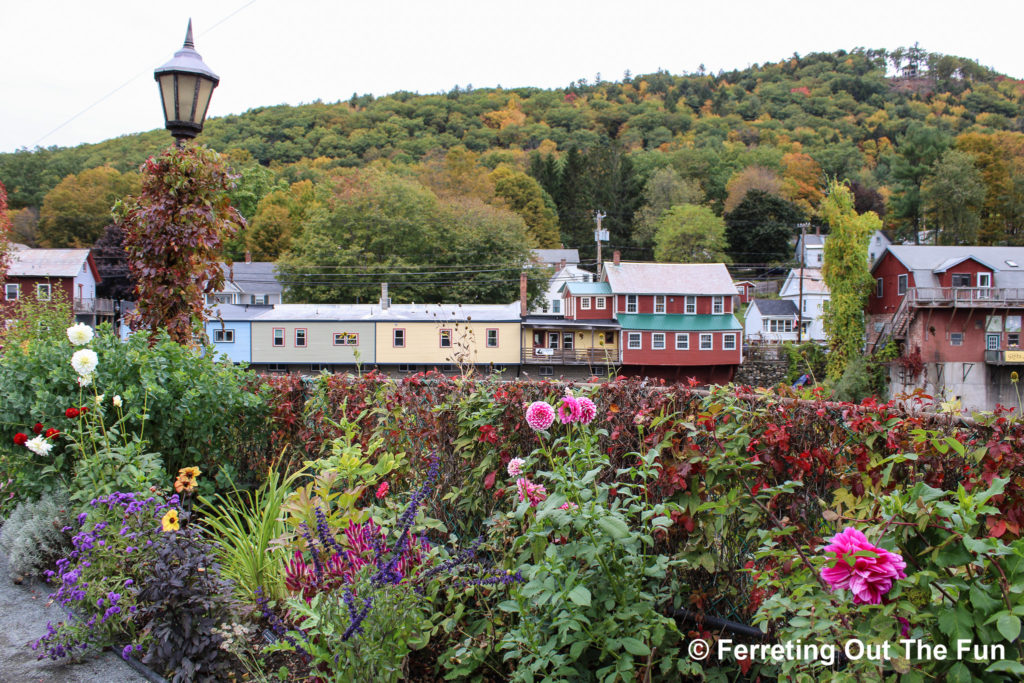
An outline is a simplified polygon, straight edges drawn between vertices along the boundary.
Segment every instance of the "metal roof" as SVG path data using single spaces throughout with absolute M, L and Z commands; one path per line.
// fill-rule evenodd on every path
M 603 319 L 605 320 L 593 319 L 575 320 L 545 316 L 528 316 L 522 319 L 522 324 L 524 328 L 549 328 L 553 327 L 581 329 L 616 329 L 620 327 L 618 321 L 611 319 Z
M 580 261 L 578 249 L 531 249 L 531 253 L 539 262 L 556 266 L 564 259 L 567 265 L 578 264 Z
M 268 306 L 243 305 L 229 304 L 219 304 L 212 309 L 208 323 L 218 324 L 218 318 L 224 321 L 250 321 L 255 319 L 268 312 Z
M 796 317 L 799 312 L 795 303 L 791 300 L 761 299 L 753 299 L 751 305 L 757 308 L 763 316 L 774 316 L 778 317 L 785 316 L 789 316 Z
M 914 283 L 916 287 L 938 287 L 936 270 L 940 268 L 948 269 L 956 262 L 971 258 L 994 270 L 992 287 L 1003 288 L 1024 288 L 1024 247 L 994 246 L 949 246 L 889 245 L 887 249 L 898 261 L 914 274 Z M 874 264 L 875 268 L 882 261 L 880 257 Z
M 260 322 L 314 322 L 318 321 L 381 322 L 519 322 L 519 303 L 497 305 L 470 304 L 466 305 L 438 304 L 394 304 L 384 310 L 379 304 L 278 304 L 255 318 Z
M 11 251 L 11 264 L 7 272 L 8 276 L 21 277 L 74 277 L 81 272 L 88 259 L 90 249 L 18 249 Z
M 718 315 L 650 314 L 627 314 L 619 313 L 617 317 L 623 330 L 681 331 L 705 331 L 738 330 L 743 329 L 735 316 L 729 314 Z
M 566 290 L 573 295 L 611 295 L 612 291 L 608 282 L 566 282 L 559 291 Z
M 622 262 L 618 265 L 605 262 L 604 267 L 605 276 L 614 294 L 716 295 L 734 296 L 739 294 L 727 269 L 723 263 L 705 264 L 653 263 L 645 262 Z
M 230 267 L 225 263 L 220 264 L 226 280 L 233 282 L 240 292 L 260 294 L 279 294 L 283 291 L 283 287 L 276 277 L 274 262 L 246 262 L 242 261 L 233 263 Z

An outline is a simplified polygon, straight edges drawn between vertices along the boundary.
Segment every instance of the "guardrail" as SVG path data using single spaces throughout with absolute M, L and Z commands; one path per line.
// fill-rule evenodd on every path
M 913 305 L 919 306 L 942 305 L 997 306 L 1007 305 L 1024 306 L 1024 289 L 1016 288 L 956 287 L 916 287 L 907 289 L 907 300 Z
M 114 313 L 114 302 L 112 299 L 98 298 L 79 298 L 75 297 L 73 301 L 73 309 L 75 314 L 87 314 L 108 315 L 112 316 Z
M 586 348 L 580 349 L 571 349 L 540 347 L 522 347 L 521 363 L 546 364 L 561 364 L 565 365 L 580 364 L 614 364 L 618 362 L 620 349 L 616 346 L 597 349 Z

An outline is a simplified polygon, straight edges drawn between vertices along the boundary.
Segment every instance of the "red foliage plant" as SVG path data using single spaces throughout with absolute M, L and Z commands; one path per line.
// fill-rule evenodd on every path
M 150 157 L 142 166 L 142 188 L 140 196 L 120 202 L 114 207 L 117 223 L 124 231 L 124 243 L 129 269 L 135 282 L 138 307 L 128 318 L 131 329 L 166 329 L 170 337 L 181 344 L 192 344 L 207 317 L 204 294 L 222 288 L 225 276 L 219 264 L 225 244 L 246 222 L 230 203 L 228 192 L 234 185 L 235 176 L 231 174 L 217 153 L 204 147 L 189 145 L 183 148 L 170 147 L 157 157 Z

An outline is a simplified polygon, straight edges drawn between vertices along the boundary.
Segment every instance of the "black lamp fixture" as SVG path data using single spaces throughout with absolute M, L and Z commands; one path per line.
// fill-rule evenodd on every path
M 179 146 L 183 145 L 185 140 L 193 138 L 201 132 L 213 90 L 219 84 L 219 78 L 204 62 L 194 47 L 191 22 L 190 18 L 183 46 L 171 60 L 155 70 L 154 75 L 160 89 L 166 127 L 175 138 Z

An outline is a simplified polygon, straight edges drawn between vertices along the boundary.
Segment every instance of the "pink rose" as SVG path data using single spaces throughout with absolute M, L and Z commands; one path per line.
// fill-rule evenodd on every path
M 871 544 L 860 530 L 848 527 L 833 537 L 824 549 L 825 553 L 833 552 L 836 558 L 820 571 L 820 576 L 835 591 L 846 589 L 852 591 L 854 604 L 880 604 L 883 595 L 890 590 L 895 579 L 907 577 L 904 571 L 906 565 L 901 556 Z

